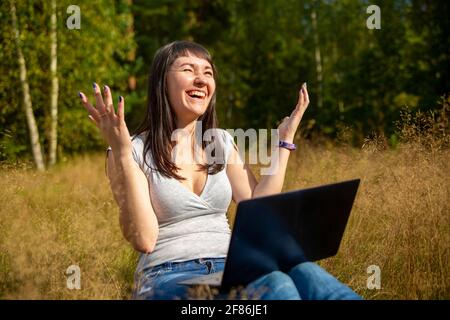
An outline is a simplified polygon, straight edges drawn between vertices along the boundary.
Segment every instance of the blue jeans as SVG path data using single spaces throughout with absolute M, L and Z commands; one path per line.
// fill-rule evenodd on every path
M 297 265 L 287 273 L 275 271 L 261 277 L 249 284 L 233 298 L 242 299 L 275 300 L 335 300 L 339 299 L 352 300 L 358 300 L 362 298 L 318 265 L 312 262 L 304 262 Z M 191 299 L 189 286 L 178 284 L 180 281 L 189 279 L 197 275 L 203 275 L 224 270 L 225 258 L 208 258 L 206 259 L 198 259 L 182 262 L 169 262 L 153 267 L 147 268 L 141 273 L 135 275 L 135 289 L 133 295 L 134 299 L 166 300 Z M 216 295 L 217 299 L 227 299 L 228 295 Z

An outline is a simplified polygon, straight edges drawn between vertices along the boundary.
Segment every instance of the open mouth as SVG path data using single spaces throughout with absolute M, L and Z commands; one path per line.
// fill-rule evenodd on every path
M 198 100 L 202 100 L 206 99 L 207 96 L 205 92 L 197 90 L 190 90 L 186 91 L 186 93 L 189 97 Z

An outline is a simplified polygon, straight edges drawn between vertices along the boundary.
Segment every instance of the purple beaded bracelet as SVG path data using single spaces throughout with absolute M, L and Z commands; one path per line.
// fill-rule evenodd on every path
M 287 149 L 291 151 L 297 150 L 296 149 L 296 145 L 292 143 L 290 143 L 283 141 L 280 140 L 279 143 L 279 147 L 282 147 Z

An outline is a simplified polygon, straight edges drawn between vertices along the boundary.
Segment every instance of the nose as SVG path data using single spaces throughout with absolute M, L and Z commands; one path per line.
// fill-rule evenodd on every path
M 207 85 L 207 82 L 204 75 L 200 73 L 197 73 L 195 78 L 194 80 L 194 84 L 204 86 L 202 85 Z

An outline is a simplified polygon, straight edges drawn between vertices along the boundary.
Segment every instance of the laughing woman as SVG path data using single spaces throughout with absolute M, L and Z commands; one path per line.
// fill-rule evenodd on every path
M 291 115 L 284 118 L 278 128 L 280 140 L 285 142 L 278 150 L 279 162 L 278 171 L 274 174 L 265 176 L 258 182 L 248 166 L 240 159 L 239 152 L 230 134 L 217 128 L 216 111 L 216 82 L 217 72 L 210 55 L 204 47 L 192 42 L 177 41 L 160 48 L 155 54 L 149 77 L 147 111 L 136 133 L 131 138 L 124 119 L 125 98 L 119 97 L 117 113 L 113 105 L 112 94 L 108 86 L 103 86 L 103 93 L 94 82 L 95 106 L 91 105 L 85 94 L 80 92 L 81 101 L 89 113 L 89 117 L 100 129 L 104 139 L 109 144 L 107 172 L 114 197 L 120 209 L 120 226 L 125 239 L 141 254 L 135 275 L 134 299 L 189 299 L 189 288 L 178 282 L 201 275 L 222 271 L 230 239 L 230 230 L 226 215 L 231 199 L 238 203 L 243 200 L 281 192 L 295 133 L 309 102 L 306 83 L 300 88 L 298 102 Z M 247 298 L 270 299 L 361 299 L 358 295 L 315 263 L 302 262 L 286 273 L 275 271 L 259 278 L 244 287 L 243 292 Z M 207 149 L 210 142 L 223 147 L 223 161 L 212 161 Z M 215 132 L 215 139 L 200 142 L 194 133 L 200 123 L 202 135 L 208 130 Z

